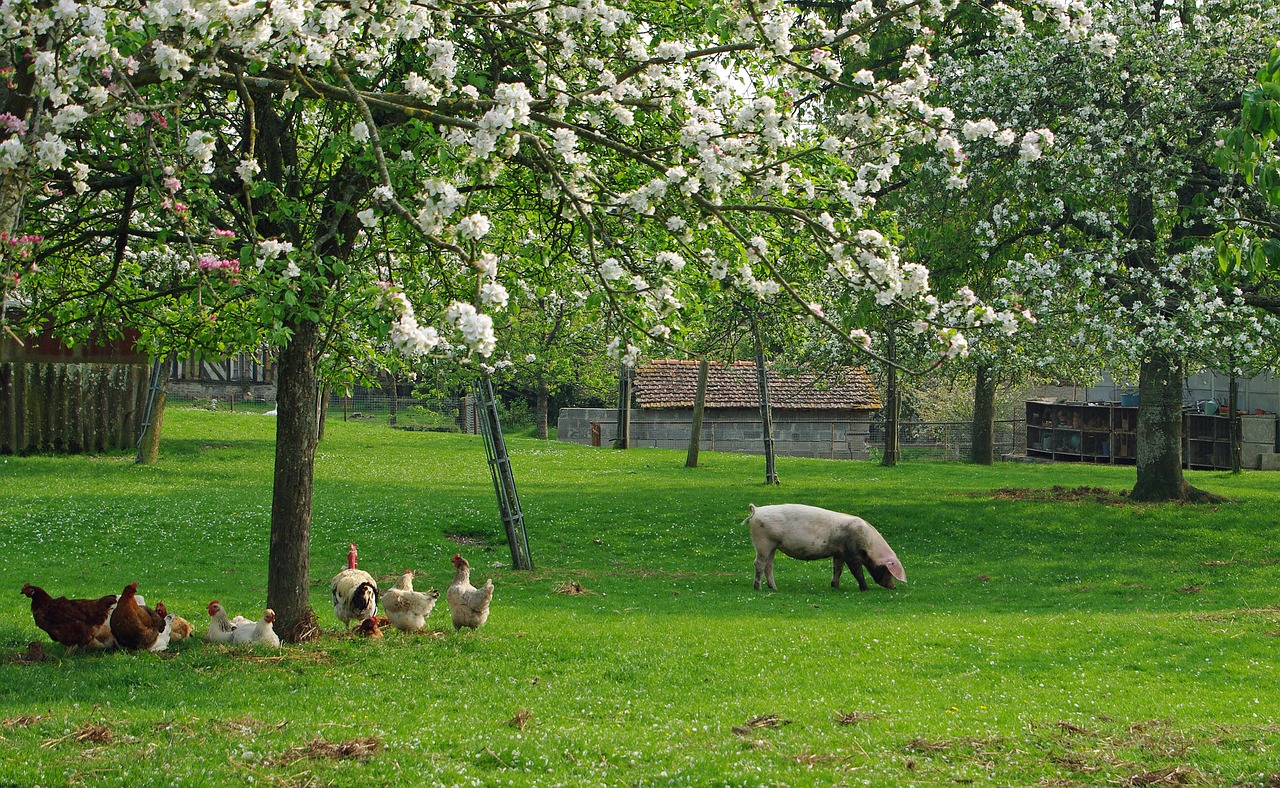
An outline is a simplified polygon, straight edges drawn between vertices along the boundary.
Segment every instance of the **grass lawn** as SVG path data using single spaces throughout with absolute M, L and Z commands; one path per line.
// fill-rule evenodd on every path
M 1280 785 L 1280 524 L 1280 474 L 1191 473 L 1193 483 L 1238 501 L 1217 507 L 1129 506 L 1105 496 L 1029 495 L 1007 489 L 1130 488 L 1134 469 L 1032 464 L 908 464 L 891 470 L 869 463 L 779 459 L 780 487 L 765 487 L 761 457 L 703 453 L 701 469 L 685 469 L 683 453 L 658 450 L 611 451 L 521 438 L 509 440 L 537 572 L 511 572 L 480 437 L 394 430 L 372 422 L 331 420 L 317 460 L 311 596 L 326 632 L 318 641 L 275 653 L 210 646 L 196 636 L 161 654 L 80 653 L 69 656 L 35 627 L 21 585 L 31 581 L 56 595 L 99 596 L 137 580 L 140 593 L 205 629 L 210 598 L 254 619 L 264 608 L 274 418 L 170 408 L 158 465 L 135 466 L 131 457 L 0 457 L 0 692 L 0 785 L 602 785 Z M 857 513 L 878 527 L 903 561 L 910 583 L 894 591 L 829 588 L 830 563 L 776 559 L 777 594 L 752 590 L 754 552 L 742 522 L 749 503 L 802 502 Z M 497 587 L 489 624 L 477 633 L 453 634 L 442 599 L 428 635 L 389 634 L 380 642 L 345 636 L 327 604 L 327 581 L 344 566 L 348 542 L 359 544 L 361 566 L 388 583 L 407 567 L 422 571 L 417 587 L 446 589 L 458 550 Z M 21 661 L 30 641 L 44 641 L 49 659 Z

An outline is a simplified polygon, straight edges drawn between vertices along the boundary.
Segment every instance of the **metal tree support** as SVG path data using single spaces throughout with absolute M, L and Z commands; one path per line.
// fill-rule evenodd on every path
M 157 359 L 152 365 L 149 387 L 142 423 L 135 444 L 138 449 L 138 456 L 141 457 L 142 443 L 151 424 L 157 394 L 161 387 L 161 373 L 162 361 Z
M 513 475 L 500 424 L 497 400 L 490 380 L 487 375 L 475 382 L 474 391 L 480 432 L 484 436 L 491 474 L 497 495 L 500 513 L 512 556 L 513 569 L 533 570 L 533 565 Z

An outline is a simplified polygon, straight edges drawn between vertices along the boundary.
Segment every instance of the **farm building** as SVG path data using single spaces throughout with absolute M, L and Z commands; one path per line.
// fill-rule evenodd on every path
M 862 369 L 841 367 L 822 376 L 808 375 L 782 376 L 770 368 L 768 376 L 775 451 L 778 455 L 836 459 L 867 459 L 871 415 L 882 407 L 879 397 Z M 687 449 L 690 436 L 697 383 L 698 361 L 656 360 L 633 370 L 633 401 L 630 413 L 630 446 Z M 710 363 L 700 449 L 710 451 L 764 453 L 755 363 L 741 361 L 730 364 Z M 616 409 L 567 408 L 560 411 L 557 429 L 558 439 L 588 445 L 610 446 L 617 435 Z

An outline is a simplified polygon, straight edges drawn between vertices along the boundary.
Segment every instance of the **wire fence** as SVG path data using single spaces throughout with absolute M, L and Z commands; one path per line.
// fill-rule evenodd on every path
M 468 398 L 456 397 L 419 398 L 405 395 L 394 396 L 383 390 L 358 390 L 349 396 L 331 395 L 328 408 L 328 418 L 346 420 L 375 420 L 400 429 L 445 432 L 476 432 L 474 412 Z M 899 448 L 901 461 L 968 461 L 972 449 L 972 424 L 968 422 L 942 422 L 904 421 L 899 423 Z M 193 396 L 180 390 L 168 394 L 168 400 L 214 410 L 266 412 L 274 408 L 275 403 L 243 392 L 226 391 L 222 396 Z M 1023 459 L 1026 455 L 1026 422 L 1021 419 L 995 421 L 995 458 L 1000 459 Z M 878 461 L 883 457 L 884 422 L 878 419 L 872 422 L 867 442 L 871 460 Z M 504 430 L 523 426 L 519 417 L 527 414 L 513 413 L 503 417 Z
M 327 418 L 343 420 L 374 420 L 402 429 L 447 432 L 475 431 L 467 428 L 472 421 L 467 398 L 395 396 L 375 390 L 358 390 L 349 396 L 330 395 Z M 167 401 L 215 411 L 267 413 L 275 408 L 275 402 L 249 392 L 231 389 L 212 395 L 170 385 L 166 397 Z
M 936 422 L 906 421 L 899 423 L 898 435 L 900 460 L 966 461 L 970 458 L 973 444 L 972 426 L 971 422 Z M 996 421 L 994 433 L 995 457 L 999 459 L 1020 459 L 1026 455 L 1026 425 L 1024 419 Z M 880 460 L 883 456 L 885 433 L 884 422 L 877 420 L 872 423 L 868 443 L 872 460 Z

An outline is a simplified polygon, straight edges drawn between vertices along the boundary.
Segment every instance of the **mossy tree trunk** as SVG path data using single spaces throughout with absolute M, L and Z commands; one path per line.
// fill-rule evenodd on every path
M 995 436 L 994 421 L 995 411 L 996 377 L 990 364 L 979 364 L 976 373 L 972 433 L 971 460 L 974 464 L 993 465 L 995 458 Z
M 550 387 L 543 375 L 539 374 L 536 381 L 536 399 L 535 403 L 536 437 L 541 440 L 549 440 L 549 409 Z
M 158 460 L 158 456 L 163 419 L 165 411 L 166 393 L 162 388 L 156 391 L 148 426 L 142 437 L 137 458 L 138 464 L 155 464 Z
M 316 424 L 317 357 L 320 341 L 319 326 L 310 320 L 292 324 L 293 338 L 281 349 L 278 366 L 276 440 L 271 532 L 268 563 L 267 606 L 276 611 L 276 632 L 287 641 L 308 640 L 317 631 L 316 617 L 309 604 L 310 529 L 313 489 L 315 451 L 318 442 Z
M 709 373 L 709 363 L 707 359 L 700 359 L 692 416 L 690 440 L 687 452 L 686 467 L 697 468 L 702 428 L 705 412 L 706 391 Z

